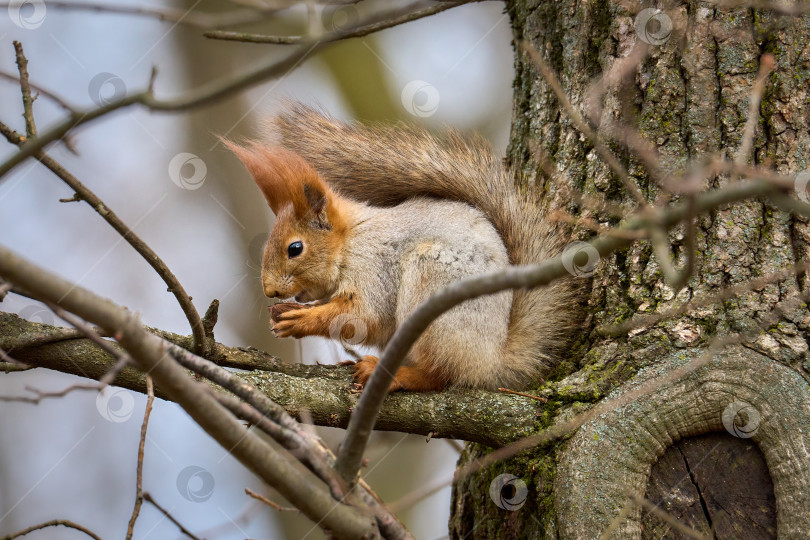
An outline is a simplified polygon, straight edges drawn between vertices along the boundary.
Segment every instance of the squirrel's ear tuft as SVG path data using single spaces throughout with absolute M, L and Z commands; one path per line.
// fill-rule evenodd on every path
M 305 160 L 298 155 L 281 147 L 264 145 L 253 141 L 245 145 L 238 144 L 223 138 L 221 140 L 243 163 L 264 195 L 272 211 L 276 214 L 287 204 L 292 204 L 298 217 L 302 217 L 309 212 L 321 213 L 325 205 L 328 189 L 316 172 Z

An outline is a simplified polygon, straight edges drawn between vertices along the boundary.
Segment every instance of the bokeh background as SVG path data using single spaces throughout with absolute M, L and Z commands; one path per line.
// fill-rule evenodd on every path
M 234 157 L 217 142 L 217 134 L 237 138 L 255 135 L 263 117 L 272 114 L 284 97 L 320 105 L 341 118 L 383 122 L 410 121 L 436 129 L 446 124 L 483 133 L 501 153 L 507 140 L 511 113 L 512 51 L 509 21 L 500 2 L 481 2 L 455 8 L 429 18 L 335 45 L 307 59 L 283 78 L 267 82 L 213 106 L 190 113 L 158 114 L 133 107 L 81 128 L 71 139 L 77 155 L 57 143 L 48 152 L 96 193 L 166 261 L 203 313 L 214 297 L 222 301 L 216 339 L 231 346 L 256 346 L 291 362 L 332 363 L 346 355 L 322 339 L 278 340 L 271 337 L 259 277 L 261 247 L 273 219 L 257 189 Z M 186 21 L 161 21 L 154 17 L 70 9 L 49 2 L 0 8 L 0 71 L 15 74 L 13 39 L 23 42 L 33 83 L 56 93 L 70 104 L 84 109 L 146 86 L 153 65 L 159 70 L 155 88 L 158 97 L 174 97 L 214 79 L 233 76 L 286 51 L 285 46 L 211 41 L 192 25 L 201 15 L 233 12 L 240 2 L 137 2 L 140 7 L 180 10 Z M 115 389 L 100 400 L 94 392 L 76 392 L 38 404 L 2 403 L 0 418 L 0 535 L 57 517 L 77 521 L 105 538 L 123 538 L 134 500 L 136 455 L 145 396 Z M 150 267 L 84 202 L 59 203 L 74 193 L 44 167 L 29 159 L 0 182 L 0 242 L 33 261 L 140 313 L 146 324 L 187 335 L 187 322 L 171 294 Z M 295 512 L 276 513 L 244 495 L 247 486 L 284 505 L 282 497 L 256 479 L 173 404 L 156 399 L 145 450 L 144 489 L 194 533 L 210 539 L 265 538 L 323 538 L 323 532 Z M 399 514 L 418 539 L 446 537 L 450 503 L 449 481 L 459 452 L 448 442 L 395 433 L 377 433 L 370 446 L 366 480 L 388 502 L 437 489 Z M 405 3 L 367 1 L 341 9 L 316 7 L 313 20 L 303 5 L 280 11 L 273 20 L 241 27 L 256 32 L 296 35 L 321 25 L 329 30 L 381 9 Z M 41 369 L 20 373 L 0 374 L 0 395 L 22 395 L 26 386 L 55 391 L 81 380 Z M 181 538 L 178 529 L 149 504 L 144 504 L 134 538 Z M 0 121 L 24 132 L 19 86 L 0 78 Z M 10 294 L 0 308 L 43 323 L 65 324 L 40 305 Z M 66 111 L 42 95 L 34 104 L 40 132 L 63 117 Z M 53 527 L 26 536 L 32 539 L 83 537 L 77 532 Z M 344 432 L 318 427 L 323 437 L 335 447 Z M 170 171 L 170 162 L 181 152 L 196 155 L 179 159 L 180 173 Z M 1 144 L 0 160 L 14 153 L 13 145 Z M 137 3 L 108 1 L 97 5 L 133 6 Z

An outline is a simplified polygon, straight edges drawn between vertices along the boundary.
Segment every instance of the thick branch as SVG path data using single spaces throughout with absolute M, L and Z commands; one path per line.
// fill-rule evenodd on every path
M 498 447 L 526 436 L 535 428 L 536 415 L 543 411 L 543 405 L 528 398 L 487 391 L 458 389 L 437 393 L 394 393 L 385 400 L 374 429 L 397 431 L 425 435 L 432 432 L 434 438 L 449 438 L 467 440 Z M 237 376 L 250 382 L 269 398 L 296 416 L 306 409 L 316 425 L 345 428 L 359 397 L 352 389 L 352 371 L 350 367 L 312 366 L 285 363 L 259 350 L 229 347 L 216 343 L 215 352 L 218 364 L 248 370 L 232 372 Z M 113 358 L 88 339 L 74 337 L 53 341 L 50 336 L 61 336 L 62 328 L 27 321 L 12 314 L 0 312 L 0 348 L 12 351 L 15 359 L 32 366 L 42 367 L 97 380 L 109 371 L 114 362 Z M 146 385 L 143 373 L 133 367 L 126 367 L 115 381 L 115 385 L 145 393 Z M 161 332 L 160 336 L 188 349 L 192 343 L 191 337 Z M 154 391 L 159 398 L 170 399 L 159 386 Z M 18 343 L 26 346 L 15 348 Z

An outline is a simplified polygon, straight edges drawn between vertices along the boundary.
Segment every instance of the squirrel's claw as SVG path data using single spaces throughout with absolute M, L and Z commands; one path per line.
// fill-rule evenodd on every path
M 353 378 L 356 383 L 364 386 L 366 384 L 378 362 L 378 358 L 373 356 L 368 355 L 363 357 L 354 364 L 354 371 Z
M 306 331 L 305 324 L 305 319 L 308 309 L 293 309 L 281 313 L 271 318 L 271 329 L 276 336 L 280 338 L 291 337 L 300 338 L 310 334 Z

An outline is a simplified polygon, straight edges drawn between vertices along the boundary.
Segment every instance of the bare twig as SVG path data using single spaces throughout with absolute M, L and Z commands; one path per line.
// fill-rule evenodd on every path
M 35 394 L 35 397 L 21 396 L 0 396 L 0 401 L 5 402 L 18 402 L 34 404 L 39 404 L 43 399 L 52 398 L 60 398 L 76 390 L 92 390 L 99 391 L 99 386 L 96 382 L 89 384 L 77 384 L 71 385 L 61 390 L 55 391 L 42 391 L 33 387 L 27 386 L 24 388 L 28 391 Z
M 32 90 L 41 95 L 46 97 L 68 112 L 74 112 L 76 109 L 55 93 L 29 82 L 29 85 Z M 19 75 L 14 75 L 0 70 L 0 77 L 14 82 L 20 84 L 20 79 Z
M 600 75 L 590 86 L 586 92 L 583 100 L 588 118 L 592 123 L 598 125 L 602 110 L 602 98 L 609 88 L 619 83 L 638 69 L 646 57 L 650 48 L 648 43 L 637 39 L 635 44 L 627 55 L 615 60 L 609 70 Z
M 553 70 L 543 58 L 541 54 L 530 43 L 523 41 L 520 45 L 521 49 L 527 52 L 533 62 L 537 67 L 554 93 L 562 108 L 575 127 L 588 138 L 601 158 L 619 178 L 627 191 L 631 194 L 640 207 L 644 208 L 649 206 L 644 196 L 639 189 L 635 181 L 630 177 L 625 168 L 610 150 L 598 134 L 572 105 Z
M 650 235 L 645 231 L 623 231 L 603 225 L 591 218 L 581 216 L 577 217 L 569 214 L 561 210 L 555 210 L 548 215 L 548 220 L 561 222 L 576 226 L 583 227 L 598 234 L 620 237 L 633 240 L 645 239 Z
M 756 126 L 760 117 L 760 106 L 765 84 L 768 77 L 775 67 L 775 60 L 773 54 L 767 53 L 760 56 L 760 67 L 749 98 L 749 109 L 740 146 L 735 159 L 735 163 L 741 165 L 746 163 L 753 147 L 753 142 Z
M 227 12 L 213 13 L 206 13 L 184 9 L 179 9 L 152 7 L 134 5 L 128 6 L 109 3 L 98 3 L 49 0 L 47 4 L 47 9 L 52 9 L 114 14 L 152 18 L 164 22 L 170 22 L 195 28 L 206 28 L 230 26 L 248 23 L 254 23 L 273 14 L 280 9 L 284 9 L 287 5 L 274 9 L 255 5 L 248 9 L 238 9 Z M 9 2 L 0 3 L 0 8 L 5 9 L 9 6 Z
M 125 96 L 118 100 L 96 108 L 76 111 L 47 131 L 30 141 L 26 145 L 0 165 L 0 183 L 4 180 L 7 173 L 29 157 L 36 156 L 50 143 L 63 138 L 70 132 L 82 125 L 90 123 L 115 111 L 138 105 L 143 106 L 152 111 L 175 112 L 195 109 L 216 103 L 230 96 L 270 79 L 284 75 L 296 68 L 310 55 L 336 41 L 337 36 L 352 32 L 357 27 L 351 27 L 322 36 L 320 39 L 303 41 L 298 48 L 280 60 L 274 60 L 266 63 L 253 70 L 236 77 L 230 77 L 201 86 L 173 100 L 163 100 L 155 98 L 150 85 L 142 91 Z M 392 14 L 387 14 L 379 19 L 369 20 L 369 24 L 392 17 Z
M 147 391 L 147 399 L 144 416 L 142 424 L 139 444 L 138 449 L 136 473 L 136 496 L 132 514 L 128 524 L 126 539 L 131 540 L 134 531 L 134 527 L 140 512 L 143 501 L 143 470 L 144 450 L 148 424 L 154 400 L 154 390 L 151 377 L 146 375 Z
M 669 525 L 676 530 L 687 536 L 696 540 L 711 540 L 714 536 L 702 534 L 698 531 L 687 526 L 667 512 L 661 509 L 643 497 L 635 493 L 628 493 L 629 499 Z
M 453 484 L 453 476 L 436 480 L 426 484 L 396 500 L 388 505 L 392 512 L 399 513 L 415 505 L 434 494 Z
M 200 538 L 192 533 L 187 529 L 163 507 L 156 502 L 149 492 L 144 492 L 142 496 L 143 499 L 151 504 L 168 519 L 177 526 L 181 533 L 193 540 L 200 540 Z
M 21 43 L 15 40 L 13 43 L 15 49 L 17 66 L 19 71 L 20 79 L 19 79 L 24 110 L 23 116 L 25 121 L 26 129 L 26 135 L 28 139 L 36 137 L 37 133 L 33 113 L 33 102 L 35 98 L 31 93 L 31 88 L 29 82 L 29 76 L 27 67 L 28 61 L 24 55 Z
M 605 325 L 595 328 L 602 335 L 614 337 L 625 334 L 635 329 L 649 327 L 665 319 L 678 317 L 693 310 L 723 302 L 747 292 L 758 290 L 767 285 L 779 282 L 810 270 L 810 263 L 800 262 L 783 271 L 752 279 L 742 284 L 722 289 L 715 294 L 691 300 L 680 305 L 652 314 L 636 316 L 625 322 L 615 325 Z
M 91 531 L 85 527 L 69 520 L 55 519 L 35 525 L 8 535 L 2 537 L 3 540 L 13 540 L 17 538 L 28 534 L 35 531 L 50 527 L 61 526 L 77 530 L 95 540 L 101 540 L 101 537 Z
M 293 511 L 297 512 L 299 509 L 292 507 L 283 507 L 264 496 L 246 487 L 244 492 L 249 496 L 265 504 L 278 511 Z
M 714 4 L 720 8 L 742 8 L 772 11 L 784 15 L 802 15 L 810 13 L 810 5 L 801 1 L 787 2 L 764 0 L 709 0 L 709 2 Z
M 620 511 L 611 521 L 606 529 L 599 535 L 599 540 L 609 540 L 611 536 L 627 517 L 632 509 L 632 505 L 628 500 L 622 507 Z
M 684 250 L 686 260 L 682 269 L 676 270 L 670 255 L 671 247 L 666 231 L 663 227 L 655 226 L 650 227 L 649 232 L 651 243 L 662 274 L 673 290 L 677 293 L 684 287 L 692 275 L 695 266 L 696 248 L 696 221 L 697 217 L 695 204 L 696 196 L 693 192 L 686 195 L 688 211 L 688 215 L 685 220 L 686 229 Z
M 381 16 L 375 16 L 373 21 L 361 24 L 345 31 L 339 31 L 326 38 L 333 41 L 365 36 L 389 28 L 430 16 L 455 7 L 478 0 L 464 0 L 438 3 L 430 2 L 418 2 Z M 309 38 L 304 36 L 288 36 L 268 35 L 214 30 L 205 32 L 203 36 L 214 39 L 264 44 L 298 44 Z
M 187 292 L 174 274 L 160 257 L 138 236 L 94 193 L 56 161 L 46 154 L 40 152 L 37 156 L 39 161 L 74 190 L 78 198 L 85 201 L 92 208 L 138 252 L 163 280 L 169 290 L 175 297 L 189 322 L 195 341 L 195 350 L 205 356 L 210 354 L 209 345 L 206 339 L 203 323 Z M 25 141 L 20 135 L 0 122 L 0 130 L 10 142 L 24 148 Z
M 86 337 L 90 339 L 110 355 L 117 359 L 116 363 L 111 370 L 100 379 L 98 389 L 101 390 L 106 386 L 114 381 L 120 372 L 128 365 L 135 363 L 129 354 L 121 351 L 113 346 L 110 342 L 104 339 L 90 326 L 74 315 L 65 311 L 55 304 L 46 302 L 50 309 L 58 316 L 69 323 L 73 326 Z
M 548 402 L 548 399 L 538 396 L 505 388 L 498 388 L 498 391 L 528 398 L 544 403 Z

